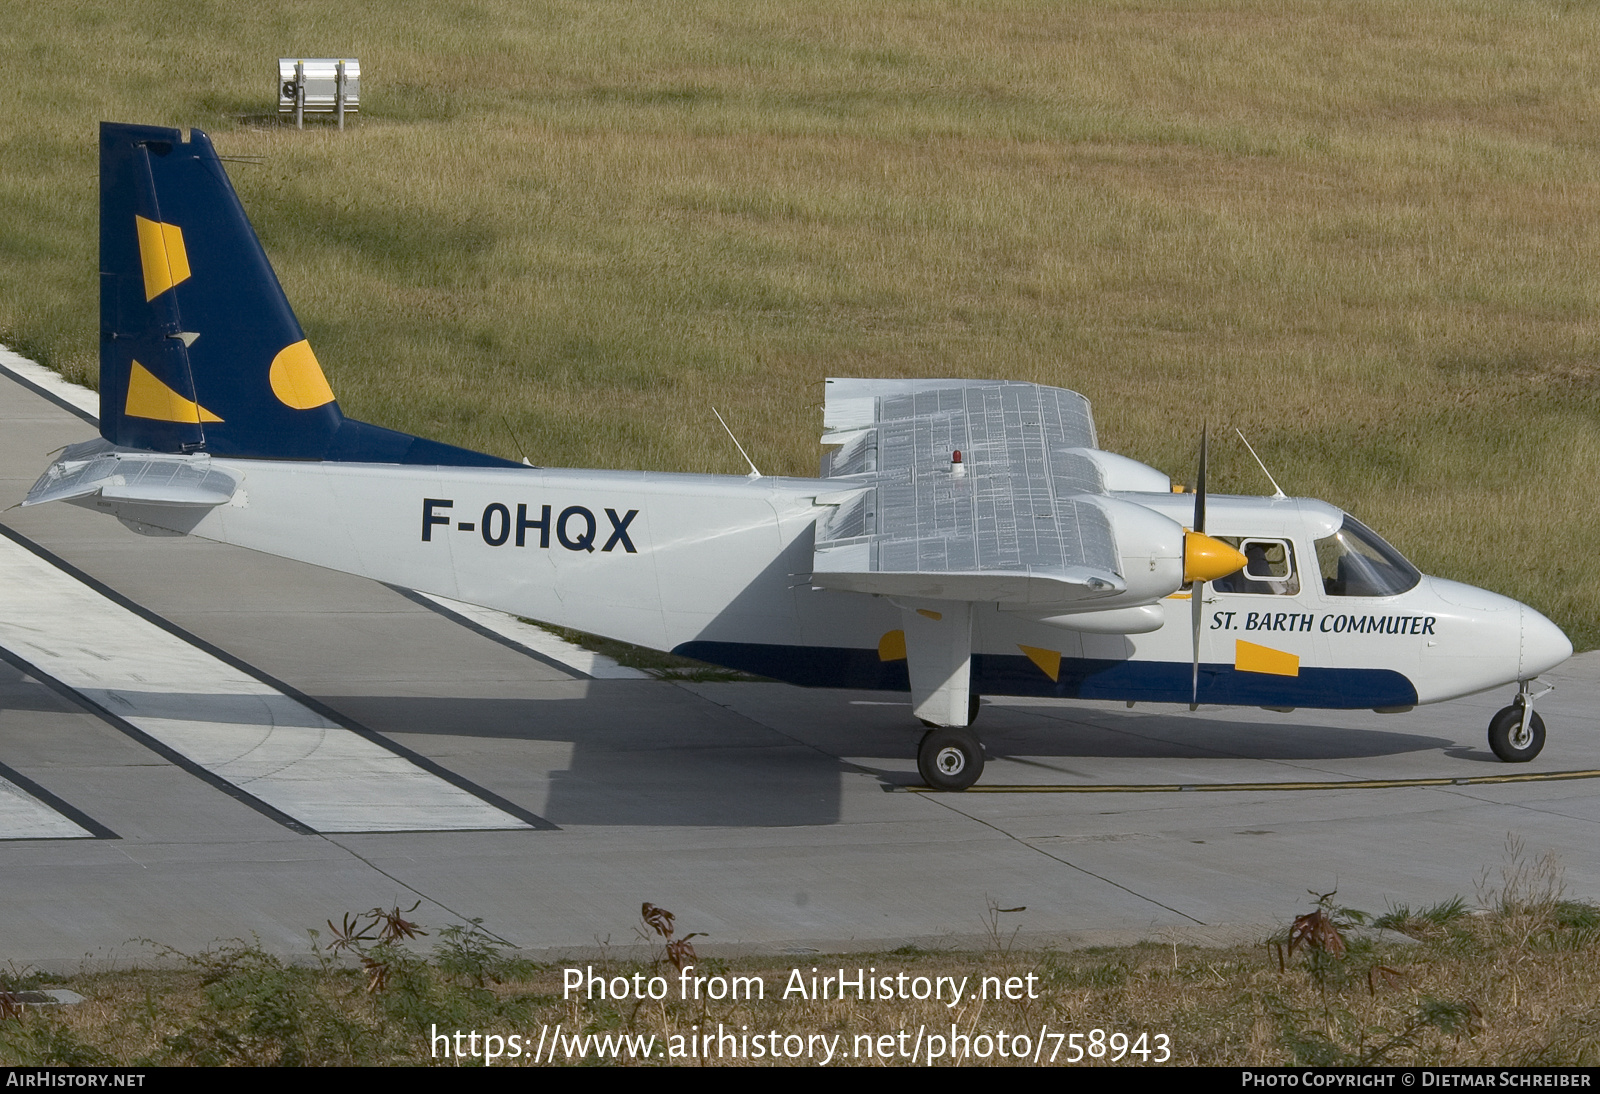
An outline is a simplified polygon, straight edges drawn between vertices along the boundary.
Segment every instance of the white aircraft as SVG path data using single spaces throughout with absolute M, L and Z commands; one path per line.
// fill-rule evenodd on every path
M 1068 390 L 986 380 L 828 380 L 820 478 L 745 477 L 533 468 L 344 418 L 209 140 L 202 132 L 107 124 L 101 128 L 102 438 L 67 448 L 27 495 L 26 505 L 58 500 L 110 512 L 140 533 L 198 535 L 806 686 L 910 690 L 914 714 L 927 725 L 918 766 L 930 786 L 959 791 L 980 777 L 985 755 L 971 727 L 980 694 L 1201 704 L 1399 710 L 1517 683 L 1518 695 L 1489 725 L 1490 747 L 1508 762 L 1532 760 L 1545 741 L 1532 681 L 1572 655 L 1569 639 L 1540 613 L 1503 596 L 1422 574 L 1379 536 L 1331 504 L 1282 496 L 1205 498 L 1204 442 L 1196 493 L 1176 493 L 1167 474 L 1099 449 L 1087 400 Z

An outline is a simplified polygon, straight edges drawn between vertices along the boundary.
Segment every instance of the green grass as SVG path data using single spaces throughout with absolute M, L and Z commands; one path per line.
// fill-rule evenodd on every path
M 1433 934 L 1446 931 L 1472 913 L 1461 896 L 1457 896 L 1451 900 L 1414 910 L 1404 904 L 1392 905 L 1386 913 L 1374 919 L 1371 924 L 1376 928 L 1393 930 L 1419 938 L 1426 938 Z
M 813 473 L 823 376 L 1001 376 L 1071 386 L 1093 400 L 1104 445 L 1190 479 L 1200 421 L 1246 432 L 1286 490 L 1349 507 L 1429 571 L 1492 588 L 1538 606 L 1587 649 L 1600 645 L 1600 557 L 1590 548 L 1600 455 L 1600 142 L 1592 94 L 1600 76 L 1600 9 L 1565 3 L 1388 4 L 1142 3 L 755 4 L 722 0 L 675 4 L 302 2 L 255 10 L 196 0 L 133 0 L 24 8 L 10 14 L 0 54 L 13 78 L 0 125 L 0 336 L 77 380 L 95 371 L 95 124 L 103 119 L 204 127 L 226 155 L 264 156 L 265 165 L 230 164 L 236 183 L 347 413 L 443 440 L 547 464 L 735 472 L 744 467 L 709 412 L 717 405 L 767 473 Z M 362 58 L 364 110 L 348 132 L 283 129 L 270 118 L 274 58 L 301 50 Z M 1260 472 L 1237 442 L 1214 445 L 1214 490 L 1264 492 Z

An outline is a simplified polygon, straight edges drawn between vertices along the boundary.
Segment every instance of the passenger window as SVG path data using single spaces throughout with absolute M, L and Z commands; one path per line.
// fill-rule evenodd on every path
M 1246 568 L 1212 582 L 1212 588 L 1220 592 L 1263 595 L 1299 595 L 1300 581 L 1294 563 L 1293 544 L 1283 540 L 1218 536 L 1216 538 L 1240 551 L 1247 559 Z

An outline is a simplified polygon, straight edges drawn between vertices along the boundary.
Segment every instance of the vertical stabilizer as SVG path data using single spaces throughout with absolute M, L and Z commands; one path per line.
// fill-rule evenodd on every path
M 178 129 L 104 123 L 100 135 L 101 375 L 102 435 L 121 446 L 166 452 L 207 451 L 218 455 L 291 459 L 322 459 L 343 423 L 337 403 L 208 137 L 197 129 L 186 142 Z
M 345 418 L 208 137 L 196 128 L 185 142 L 177 129 L 102 122 L 100 134 L 101 433 L 121 447 L 160 452 L 204 452 L 228 457 L 474 466 L 519 466 L 508 461 Z

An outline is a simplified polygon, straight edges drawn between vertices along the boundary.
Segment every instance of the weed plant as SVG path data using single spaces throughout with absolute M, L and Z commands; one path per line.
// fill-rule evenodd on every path
M 853 1037 L 912 1029 L 1104 1031 L 1168 1036 L 1176 1064 L 1267 1065 L 1594 1065 L 1600 1062 L 1600 907 L 1537 887 L 1495 887 L 1486 907 L 1470 912 L 1460 897 L 1414 912 L 1398 905 L 1376 919 L 1336 904 L 1330 892 L 1265 946 L 1206 949 L 1170 943 L 1064 952 L 1020 949 L 991 903 L 989 950 L 955 953 L 907 947 L 885 954 L 724 959 L 699 957 L 668 911 L 646 903 L 638 932 L 650 956 L 582 961 L 606 977 L 675 976 L 691 964 L 700 975 L 764 976 L 769 989 L 761 1001 L 618 1000 L 564 996 L 562 967 L 523 960 L 476 921 L 438 929 L 425 953 L 416 923 L 408 935 L 359 916 L 344 918 L 326 942 L 316 933 L 310 961 L 288 962 L 252 942 L 236 941 L 184 959 L 177 970 L 92 973 L 67 980 L 87 1001 L 69 1008 L 29 1008 L 0 1020 L 0 1065 L 81 1064 L 293 1065 L 457 1063 L 430 1052 L 435 1031 L 522 1033 L 561 1025 L 569 1034 L 622 1033 L 668 1036 L 717 1026 Z M 928 975 L 1035 977 L 1037 999 L 967 1000 L 953 1010 L 936 1001 L 783 1000 L 780 988 L 797 965 Z M 45 978 L 14 971 L 5 990 L 40 986 Z

